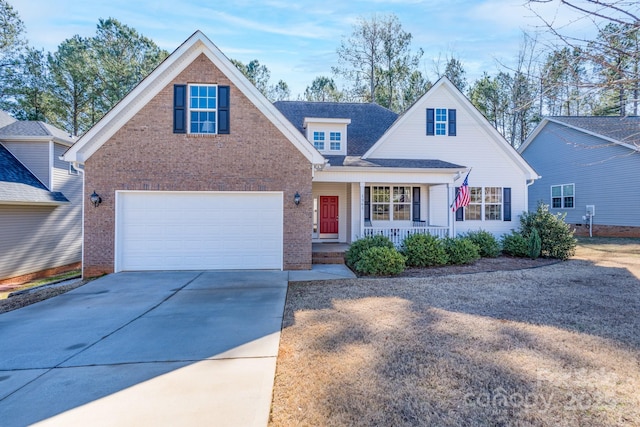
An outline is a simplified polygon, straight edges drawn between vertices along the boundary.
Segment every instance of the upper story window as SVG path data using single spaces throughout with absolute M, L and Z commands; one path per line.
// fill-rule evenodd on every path
M 341 150 L 341 132 L 330 132 L 330 150 L 337 151 Z
M 217 86 L 213 85 L 189 85 L 189 133 L 194 134 L 213 134 L 217 133 Z
M 213 84 L 174 84 L 173 118 L 173 133 L 180 134 L 210 135 L 217 134 L 230 134 L 230 86 L 225 86 Z
M 447 110 L 438 108 L 435 112 L 435 135 L 446 135 L 447 119 Z
M 316 131 L 317 132 L 313 132 L 313 139 L 314 147 L 319 150 L 324 150 L 325 146 L 325 133 Z
M 426 136 L 456 136 L 457 132 L 456 109 L 435 108 L 426 108 Z
M 551 186 L 551 190 L 552 208 L 565 209 L 574 208 L 574 184 L 566 184 L 562 185 L 557 185 Z
M 69 175 L 79 175 L 79 170 L 75 168 L 73 164 L 71 163 L 69 163 L 68 167 L 69 167 L 68 171 Z

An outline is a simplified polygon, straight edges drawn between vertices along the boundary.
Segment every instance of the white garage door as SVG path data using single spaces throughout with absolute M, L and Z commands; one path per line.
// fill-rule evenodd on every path
M 116 271 L 151 270 L 247 269 L 282 269 L 283 245 L 283 193 L 259 192 L 117 192 L 116 245 Z

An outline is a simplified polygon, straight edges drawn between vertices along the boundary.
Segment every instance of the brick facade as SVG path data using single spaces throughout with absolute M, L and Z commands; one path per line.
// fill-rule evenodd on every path
M 602 225 L 593 224 L 592 236 L 597 237 L 611 237 L 634 238 L 640 238 L 640 227 L 628 226 Z M 589 228 L 583 224 L 575 224 L 575 236 L 589 236 Z
M 284 195 L 284 269 L 311 269 L 312 191 L 312 165 L 298 150 L 229 80 L 205 55 L 200 55 L 191 64 L 120 129 L 94 154 L 85 162 L 85 222 L 83 275 L 90 277 L 114 271 L 115 221 L 115 191 L 120 190 L 179 191 L 282 191 Z M 203 83 L 231 85 L 230 104 L 230 123 L 231 131 L 229 135 L 193 135 L 173 133 L 173 84 Z M 94 190 L 103 197 L 100 206 L 94 208 L 87 199 Z M 292 201 L 296 191 L 302 196 L 298 207 Z

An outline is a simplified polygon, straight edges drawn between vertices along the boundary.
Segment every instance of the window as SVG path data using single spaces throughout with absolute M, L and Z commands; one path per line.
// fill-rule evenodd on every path
M 456 136 L 457 132 L 457 118 L 456 109 L 435 108 L 426 108 L 426 135 L 431 136 L 435 135 L 442 136 Z
M 470 202 L 468 206 L 464 208 L 464 220 L 470 220 L 501 221 L 503 209 L 503 189 L 500 187 L 469 187 L 470 197 Z
M 412 196 L 412 190 L 410 186 L 387 187 L 381 186 L 374 186 L 372 189 L 372 198 L 371 203 L 372 215 L 371 220 L 386 220 L 407 221 L 411 220 Z
M 319 150 L 324 150 L 325 146 L 325 133 L 323 132 L 314 132 L 313 135 L 313 139 L 314 147 Z
M 447 119 L 447 110 L 439 108 L 435 110 L 435 135 L 446 135 Z
M 411 220 L 411 187 L 406 187 L 393 187 L 393 220 Z
M 216 121 L 217 113 L 217 87 L 214 85 L 189 85 L 189 133 L 194 134 L 213 134 L 217 133 Z
M 339 132 L 330 132 L 330 150 L 334 150 L 337 151 L 341 150 L 341 133 Z
M 502 220 L 502 188 L 498 187 L 487 187 L 483 190 L 485 191 L 484 198 L 485 209 L 484 218 L 486 220 L 495 220 L 499 221 Z
M 574 208 L 574 184 L 566 184 L 562 185 L 551 186 L 552 208 L 561 209 L 565 209 Z
M 69 175 L 79 175 L 79 173 L 78 169 L 75 168 L 72 163 L 69 163 L 69 170 L 68 168 Z
M 482 187 L 469 187 L 470 198 L 470 202 L 468 206 L 464 208 L 465 214 L 465 220 L 481 220 L 482 216 Z
M 372 220 L 390 220 L 390 187 L 382 187 L 374 186 L 372 193 Z

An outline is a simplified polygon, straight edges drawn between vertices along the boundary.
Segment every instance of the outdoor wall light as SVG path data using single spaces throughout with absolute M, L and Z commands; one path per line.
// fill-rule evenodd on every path
M 95 206 L 93 207 L 97 207 L 102 201 L 101 197 L 95 192 L 95 189 L 94 192 L 89 196 L 91 203 Z
M 300 194 L 297 191 L 294 196 L 294 201 L 295 205 L 299 205 L 301 198 Z

